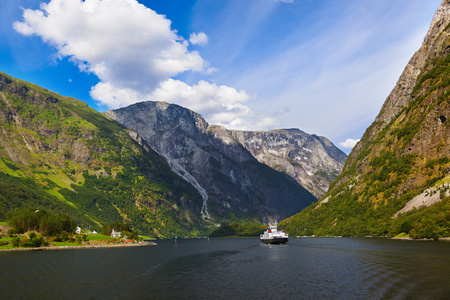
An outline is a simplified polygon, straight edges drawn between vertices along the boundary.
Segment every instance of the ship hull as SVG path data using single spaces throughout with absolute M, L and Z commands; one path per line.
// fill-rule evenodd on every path
M 279 238 L 266 239 L 262 239 L 261 237 L 261 242 L 265 244 L 283 244 L 288 242 L 288 238 L 282 237 Z

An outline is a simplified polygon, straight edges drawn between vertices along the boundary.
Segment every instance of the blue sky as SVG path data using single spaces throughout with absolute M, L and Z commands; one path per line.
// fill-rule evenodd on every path
M 308 133 L 325 136 L 348 153 L 352 143 L 344 143 L 349 139 L 358 140 L 374 119 L 410 58 L 420 46 L 441 0 L 222 0 L 147 0 L 143 1 L 129 0 L 0 0 L 0 70 L 13 76 L 84 101 L 99 112 L 141 101 L 156 100 L 179 104 L 201 113 L 210 124 L 220 124 L 230 129 L 265 130 L 281 128 L 298 128 Z

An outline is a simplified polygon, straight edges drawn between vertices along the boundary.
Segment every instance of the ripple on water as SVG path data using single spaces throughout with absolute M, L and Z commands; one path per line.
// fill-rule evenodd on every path
M 263 245 L 256 239 L 178 240 L 176 247 L 173 241 L 162 241 L 153 247 L 119 248 L 18 253 L 14 255 L 0 255 L 0 290 L 4 299 L 59 299 L 62 294 L 68 298 L 85 299 L 265 299 L 425 299 L 450 299 L 450 243 L 430 243 L 402 242 L 380 239 L 360 239 L 304 238 L 291 239 L 287 245 Z

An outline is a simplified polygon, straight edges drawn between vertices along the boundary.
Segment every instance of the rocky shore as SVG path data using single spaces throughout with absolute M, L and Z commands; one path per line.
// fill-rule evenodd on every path
M 137 243 L 133 243 L 113 244 L 107 244 L 99 243 L 87 245 L 73 246 L 51 246 L 32 248 L 20 248 L 4 249 L 0 249 L 0 252 L 10 252 L 33 251 L 61 250 L 78 249 L 85 249 L 106 248 L 129 247 L 147 246 L 156 245 L 156 243 L 152 242 L 141 242 Z

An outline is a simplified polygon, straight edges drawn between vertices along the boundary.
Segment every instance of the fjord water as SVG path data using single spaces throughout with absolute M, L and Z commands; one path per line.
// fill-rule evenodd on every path
M 7 299 L 450 299 L 450 242 L 424 242 L 400 241 L 375 238 L 297 238 L 284 245 L 262 245 L 258 239 L 228 239 L 159 241 L 157 246 L 11 253 L 0 253 L 0 299 Z

